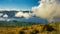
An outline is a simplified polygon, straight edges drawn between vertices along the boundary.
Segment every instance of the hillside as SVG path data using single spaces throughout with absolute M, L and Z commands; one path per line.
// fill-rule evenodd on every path
M 47 24 L 43 24 L 31 23 L 25 23 L 27 22 L 20 23 L 16 22 L 18 23 L 12 23 L 14 22 L 10 23 L 12 22 L 8 23 L 7 23 L 3 26 L 1 26 L 2 25 L 4 25 L 0 23 L 1 25 L 0 24 L 1 28 L 0 26 L 0 34 L 59 34 L 60 32 L 60 22 L 52 23 Z M 19 25 L 16 25 L 17 24 Z M 7 28 L 7 26 L 8 26 L 8 27 Z

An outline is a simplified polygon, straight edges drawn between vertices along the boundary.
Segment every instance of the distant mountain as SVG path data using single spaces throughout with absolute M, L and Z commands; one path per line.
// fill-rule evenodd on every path
M 4 15 L 8 15 L 8 17 L 15 17 L 15 15 L 17 12 L 28 13 L 34 13 L 31 11 L 18 11 L 13 10 L 9 11 L 0 11 L 0 14 L 4 14 L 2 15 L 0 15 L 0 17 L 3 17 Z
M 33 11 L 18 11 L 12 10 L 14 11 L 0 11 L 0 23 L 1 21 L 6 22 L 13 21 L 17 21 L 22 22 L 20 21 L 25 22 L 29 22 L 42 23 L 47 23 L 47 20 L 45 19 L 39 18 L 35 16 L 37 15 L 33 15 Z M 15 14 L 19 12 L 21 12 L 25 14 L 25 15 L 20 17 L 16 17 Z M 27 14 L 24 13 L 31 14 L 30 16 L 32 16 L 28 18 L 30 19 L 26 19 L 24 16 Z M 20 14 L 19 13 L 19 15 L 20 15 Z M 27 15 L 27 16 L 28 16 L 29 15 Z

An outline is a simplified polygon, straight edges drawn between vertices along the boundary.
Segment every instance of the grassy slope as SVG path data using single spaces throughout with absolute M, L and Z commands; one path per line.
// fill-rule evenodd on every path
M 8 22 L 6 23 L 0 23 L 0 27 L 1 25 L 0 30 L 0 34 L 5 34 L 9 33 L 8 34 L 13 33 L 17 34 L 22 32 L 21 31 L 26 33 L 27 34 L 37 34 L 35 33 L 44 34 L 59 34 L 60 32 L 60 22 L 53 23 L 49 23 L 48 25 L 52 26 L 55 30 L 56 28 L 56 31 L 48 32 L 47 30 L 43 30 L 43 27 L 46 25 L 48 24 L 40 24 L 33 23 L 21 22 Z M 3 27 L 4 26 L 6 27 Z M 17 26 L 19 27 L 16 27 Z M 21 28 L 21 26 L 22 26 L 22 27 Z
M 18 27 L 23 26 L 29 26 L 34 24 L 38 24 L 39 23 L 34 23 L 22 22 L 7 22 L 5 23 L 1 22 L 0 25 L 0 27 L 16 27 L 20 26 Z

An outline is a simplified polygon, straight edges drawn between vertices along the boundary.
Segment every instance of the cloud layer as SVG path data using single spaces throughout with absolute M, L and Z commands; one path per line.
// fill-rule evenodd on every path
M 39 1 L 40 4 L 38 6 L 32 7 L 32 11 L 34 11 L 35 15 L 42 18 L 46 18 L 50 20 L 54 19 L 55 17 L 59 17 L 60 19 L 60 0 L 43 0 Z
M 22 16 L 26 18 L 27 20 L 30 16 L 30 14 L 28 13 L 19 12 L 14 15 L 17 17 L 22 17 Z

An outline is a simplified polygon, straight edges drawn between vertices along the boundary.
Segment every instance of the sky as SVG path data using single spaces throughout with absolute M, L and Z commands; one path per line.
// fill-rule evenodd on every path
M 37 6 L 38 5 L 38 1 L 40 0 L 0 0 L 0 9 L 3 8 L 1 9 L 6 9 L 11 8 L 12 10 L 12 8 L 24 10 L 32 10 L 30 9 L 34 6 Z

